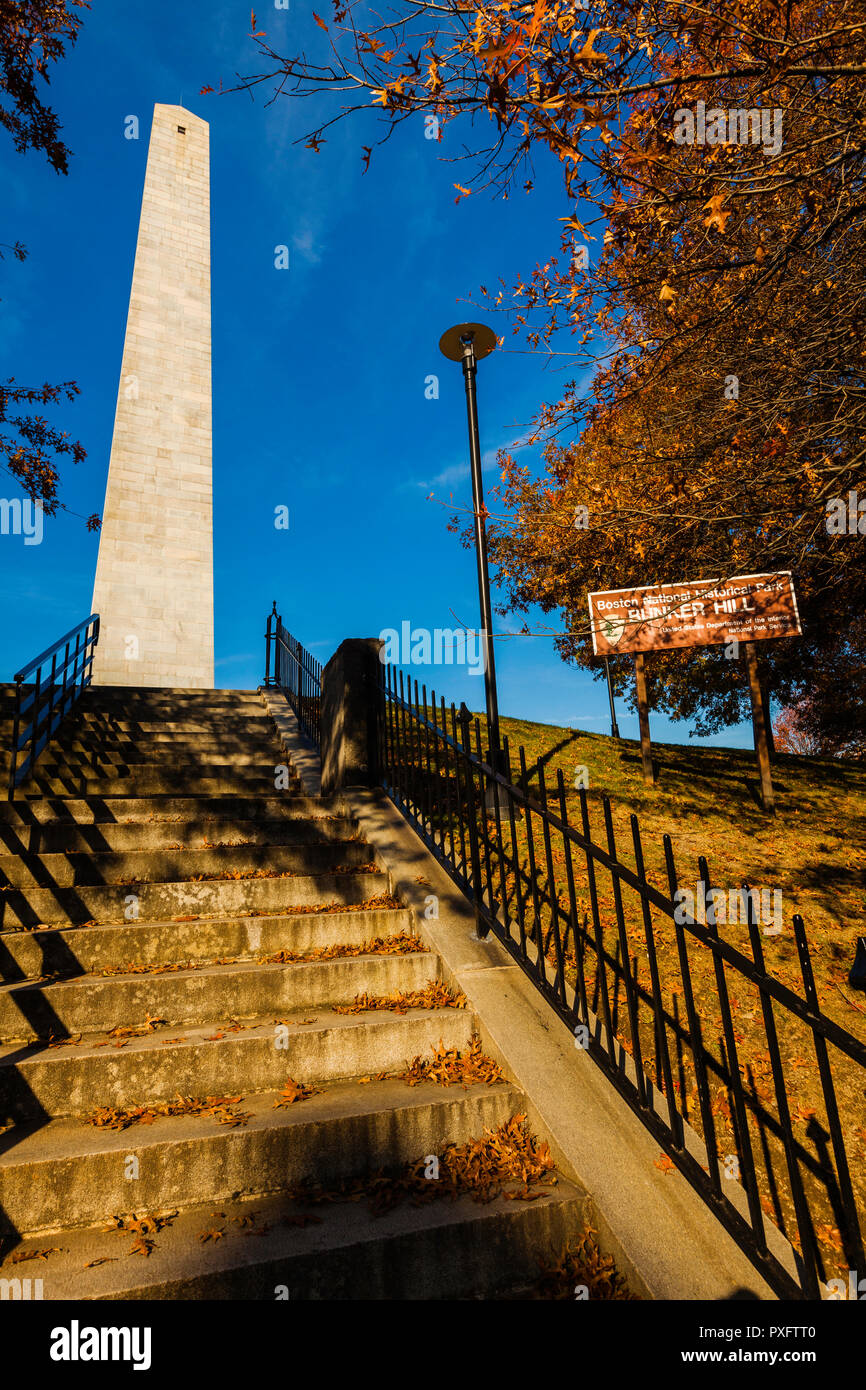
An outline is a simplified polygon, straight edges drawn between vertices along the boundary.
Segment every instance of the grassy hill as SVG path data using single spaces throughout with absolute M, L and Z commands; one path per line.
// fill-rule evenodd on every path
M 661 836 L 670 833 L 681 882 L 695 887 L 698 855 L 705 854 L 715 885 L 734 888 L 742 883 L 781 890 L 785 924 L 798 912 L 803 916 L 812 946 L 825 943 L 838 966 L 832 979 L 846 980 L 858 935 L 866 934 L 866 763 L 778 754 L 772 766 L 777 815 L 767 816 L 760 807 L 756 758 L 751 750 L 660 744 L 652 745 L 658 776 L 656 786 L 648 789 L 642 780 L 639 742 L 507 718 L 500 721 L 513 753 L 522 744 L 530 766 L 542 759 L 548 792 L 556 785 L 556 771 L 561 768 L 567 788 L 573 788 L 577 767 L 588 768 L 588 800 L 599 807 L 603 795 L 610 796 L 619 849 L 627 852 L 631 842 L 629 814 L 638 814 L 648 866 L 662 867 Z

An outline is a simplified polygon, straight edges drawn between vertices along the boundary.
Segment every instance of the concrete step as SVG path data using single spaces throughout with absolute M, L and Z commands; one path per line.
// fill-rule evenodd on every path
M 134 757 L 114 759 L 100 755 L 88 756 L 76 754 L 66 757 L 51 749 L 37 761 L 32 777 L 27 779 L 28 787 L 33 779 L 79 780 L 112 782 L 119 780 L 135 785 L 141 780 L 156 778 L 170 782 L 182 776 L 189 784 L 200 779 L 217 779 L 220 783 L 226 778 L 246 783 L 264 779 L 273 787 L 277 777 L 276 769 L 289 767 L 289 778 L 296 781 L 297 777 L 278 747 L 274 745 L 264 750 L 239 755 L 220 747 L 201 757 L 177 750 L 174 757 L 162 751 L 151 758 L 146 750 L 136 750 Z
M 345 868 L 358 868 L 370 862 L 371 849 L 359 840 L 317 842 L 313 831 L 308 831 L 307 843 L 176 849 L 166 848 L 136 851 L 94 851 L 13 855 L 0 854 L 0 887 L 57 889 L 83 885 L 117 885 L 137 881 L 151 883 L 182 882 L 202 875 L 232 873 L 242 874 L 258 870 L 312 875 Z
M 261 704 L 262 696 L 254 689 L 215 688 L 205 689 L 197 687 L 139 686 L 92 684 L 82 695 L 81 699 L 101 706 L 112 702 L 131 703 L 146 703 L 167 702 L 176 704 L 183 703 L 197 703 L 203 706 L 228 702 Z
M 159 738 L 243 738 L 248 733 L 254 738 L 269 738 L 275 725 L 270 716 L 251 716 L 247 719 L 191 719 L 169 720 L 98 719 L 92 715 L 79 720 L 73 716 L 61 727 L 57 737 L 96 738 L 146 739 Z
M 381 1010 L 357 1015 L 336 1013 L 329 1007 L 270 1011 L 262 1018 L 248 1020 L 241 1028 L 230 1015 L 209 1023 L 177 1026 L 158 1024 L 140 1036 L 118 1038 L 105 1031 L 48 1046 L 43 1043 L 0 1046 L 0 1124 L 25 1124 L 32 1120 L 91 1113 L 95 1107 L 128 1107 L 186 1096 L 252 1094 L 283 1087 L 287 1076 L 318 1084 L 403 1070 L 416 1055 L 429 1055 L 436 1045 L 465 1050 L 476 1021 L 462 1009 L 410 1010 L 404 1016 Z M 3 1136 L 2 1147 L 15 1147 L 17 1130 Z
M 358 945 L 375 938 L 411 933 L 411 914 L 403 908 L 367 909 L 358 911 L 203 918 L 192 921 L 128 922 L 121 926 L 64 928 L 0 933 L 0 980 L 9 983 L 51 975 L 63 976 L 94 972 L 126 964 L 151 965 L 213 960 L 224 956 L 255 957 L 285 949 L 297 954 L 336 944 Z
M 137 762 L 170 757 L 183 762 L 188 758 L 221 761 L 219 754 L 233 761 L 236 755 L 248 758 L 268 758 L 280 743 L 274 730 L 246 737 L 242 733 L 213 735 L 179 734 L 151 734 L 135 738 L 114 736 L 99 737 L 81 736 L 55 738 L 46 753 L 57 761 Z
M 415 1206 L 405 1203 L 382 1215 L 374 1215 L 365 1202 L 341 1202 L 308 1208 L 278 1196 L 219 1204 L 217 1216 L 212 1202 L 182 1213 L 158 1235 L 148 1259 L 131 1255 L 132 1235 L 92 1228 L 63 1233 L 58 1251 L 31 1263 L 11 1264 L 11 1254 L 0 1268 L 0 1277 L 41 1277 L 44 1299 L 175 1299 L 408 1300 L 482 1298 L 531 1285 L 538 1277 L 540 1260 L 554 1262 L 568 1242 L 577 1238 L 586 1225 L 585 1200 L 574 1186 L 562 1179 L 535 1202 L 498 1199 L 482 1205 L 467 1197 Z M 14 1251 L 20 1257 L 47 1244 L 44 1237 L 23 1242 Z M 224 1237 L 203 1242 L 203 1234 L 218 1228 Z
M 215 1022 L 229 1018 L 251 1019 L 273 1010 L 312 1009 L 353 999 L 365 990 L 374 995 L 421 989 L 438 974 L 438 957 L 426 951 L 403 955 L 371 955 L 296 962 L 285 965 L 243 961 L 227 965 L 209 964 L 164 974 L 84 975 L 48 984 L 0 984 L 0 1041 L 47 1040 L 77 1033 L 139 1024 L 158 1017 L 173 1025 Z
M 105 705 L 153 705 L 157 703 L 170 703 L 174 705 L 200 705 L 204 710 L 213 705 L 257 705 L 261 709 L 261 695 L 256 691 L 242 691 L 189 689 L 174 691 L 167 687 L 143 687 L 137 688 L 132 685 L 91 685 L 78 695 L 79 703 L 98 710 Z M 0 703 L 15 703 L 15 683 L 10 681 L 0 687 Z M 47 688 L 47 674 L 43 672 L 43 688 Z M 25 684 L 25 692 L 32 688 Z
M 246 844 L 279 846 L 349 840 L 356 831 L 356 823 L 348 817 L 314 817 L 260 821 L 238 817 L 222 820 L 201 818 L 185 821 L 161 821 L 134 823 L 104 823 L 93 826 L 59 822 L 19 829 L 0 823 L 0 854 L 49 854 L 104 851 L 123 852 L 182 847 L 196 849 L 241 841 Z
M 130 751 L 140 747 L 153 752 L 173 747 L 193 752 L 223 745 L 235 747 L 240 751 L 268 747 L 277 740 L 276 728 L 266 722 L 251 728 L 247 723 L 234 728 L 195 730 L 167 730 L 163 727 L 153 731 L 135 732 L 114 728 L 63 725 L 50 742 L 49 751 L 62 751 L 64 755 L 76 752 L 90 754 L 96 751 L 108 750 L 114 755 L 118 749 Z
M 265 749 L 236 754 L 219 746 L 200 755 L 180 748 L 171 757 L 163 750 L 150 757 L 148 750 L 136 750 L 133 757 L 126 759 L 105 758 L 97 754 L 67 756 L 50 747 L 36 763 L 35 774 L 42 777 L 79 777 L 91 779 L 138 778 L 152 773 L 169 778 L 178 774 L 189 777 L 229 777 L 251 778 L 256 774 L 262 774 L 274 781 L 276 767 L 288 765 L 276 742 Z
M 208 724 L 221 720 L 229 720 L 239 723 L 245 720 L 259 720 L 267 717 L 266 707 L 258 700 L 241 702 L 227 701 L 208 704 L 186 701 L 90 701 L 86 695 L 68 708 L 65 722 L 80 721 L 150 720 L 162 723 L 165 719 L 192 720 Z M 0 704 L 0 719 L 11 721 L 17 708 L 12 698 Z M 24 709 L 27 714 L 32 706 L 24 703 Z
M 216 717 L 251 718 L 259 717 L 267 710 L 258 698 L 243 700 L 224 699 L 203 701 L 190 698 L 149 699 L 141 698 L 101 698 L 91 700 L 85 695 L 74 708 L 82 717 L 125 718 L 133 719 L 143 717 L 158 719 L 163 717 L 211 719 Z
M 74 771 L 52 774 L 42 772 L 38 762 L 33 775 L 17 789 L 16 796 L 22 799 L 60 795 L 65 797 L 84 798 L 95 796 L 137 798 L 167 795 L 197 794 L 203 796 L 256 794 L 267 795 L 275 790 L 277 755 L 270 767 L 243 769 L 225 765 L 198 769 L 142 767 L 140 771 L 128 776 L 115 775 L 94 777 L 82 776 Z M 286 790 L 293 793 L 300 790 L 300 780 L 290 773 Z
M 0 799 L 0 824 L 23 830 L 42 825 L 68 824 L 86 826 L 117 824 L 174 824 L 178 826 L 187 821 L 237 819 L 247 822 L 304 819 L 343 812 L 344 804 L 339 795 L 329 798 L 314 798 L 287 791 L 279 793 L 271 790 L 269 794 L 190 795 L 180 796 L 167 795 L 114 797 L 107 801 L 97 796 L 86 798 L 56 796 L 11 802 Z
M 89 752 L 65 750 L 50 746 L 37 761 L 34 771 L 38 777 L 67 777 L 91 779 L 122 777 L 136 777 L 151 770 L 170 773 L 183 770 L 188 776 L 209 775 L 212 768 L 225 768 L 242 770 L 259 769 L 267 773 L 273 782 L 276 767 L 289 765 L 277 742 L 273 741 L 265 745 L 248 747 L 244 752 L 221 743 L 199 751 L 173 747 L 168 742 L 152 750 L 141 746 L 119 751 L 93 749 Z M 0 755 L 0 778 L 5 784 L 11 759 L 10 754 Z
M 137 920 L 153 921 L 192 916 L 227 916 L 249 910 L 268 913 L 289 911 L 293 908 L 328 904 L 359 905 L 389 893 L 389 879 L 386 874 L 349 872 L 270 878 L 220 879 L 195 882 L 144 883 L 57 888 L 8 889 L 0 892 L 0 930 L 29 929 L 46 924 L 122 923 L 133 919 L 131 914 L 137 910 Z
M 385 1168 L 400 1168 L 425 1154 L 440 1154 L 448 1143 L 462 1144 L 508 1121 L 520 1108 L 520 1093 L 506 1083 L 460 1090 L 427 1083 L 411 1088 L 398 1079 L 359 1084 L 356 1080 L 331 1083 L 303 1102 L 276 1108 L 279 1090 L 243 1096 L 234 1108 L 249 1116 L 245 1125 L 231 1128 L 206 1115 L 157 1117 L 150 1125 L 139 1124 L 122 1131 L 95 1128 L 77 1119 L 63 1118 L 18 1129 L 13 1147 L 0 1156 L 0 1234 L 62 1230 L 91 1225 L 128 1210 L 131 1199 L 137 1210 L 156 1211 L 286 1191 L 306 1181 L 329 1186 Z M 130 1154 L 138 1159 L 138 1179 L 128 1179 Z

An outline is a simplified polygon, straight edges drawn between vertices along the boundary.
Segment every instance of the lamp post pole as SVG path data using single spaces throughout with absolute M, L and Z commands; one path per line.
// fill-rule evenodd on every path
M 496 771 L 503 771 L 492 628 L 492 609 L 488 565 L 486 528 L 484 518 L 482 473 L 477 410 L 476 383 L 477 362 L 487 356 L 496 347 L 496 336 L 488 326 L 477 324 L 460 324 L 449 329 L 440 340 L 440 350 L 449 360 L 462 362 L 467 409 L 474 519 L 474 531 L 481 619 L 481 631 L 484 666 L 486 708 L 492 764 Z

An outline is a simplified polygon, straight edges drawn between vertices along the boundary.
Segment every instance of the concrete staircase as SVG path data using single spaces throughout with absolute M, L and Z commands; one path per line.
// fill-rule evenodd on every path
M 491 1182 L 489 1164 L 521 1130 L 519 1122 L 489 1138 L 525 1109 L 521 1093 L 505 1080 L 448 1085 L 404 1073 L 412 1059 L 441 1053 L 443 1074 L 468 1055 L 477 1020 L 464 1008 L 447 1006 L 336 1012 L 358 998 L 420 991 L 443 976 L 440 958 L 413 936 L 413 916 L 391 896 L 389 879 L 337 799 L 305 796 L 260 698 L 255 692 L 160 690 L 92 687 L 13 802 L 0 808 L 0 1278 L 40 1278 L 45 1298 L 422 1298 L 530 1296 L 541 1264 L 555 1259 L 584 1228 L 584 1198 L 563 1178 L 527 1186 L 506 1176 Z M 450 1188 L 449 1146 L 476 1141 L 459 1162 L 480 1177 Z M 11 690 L 0 688 L 4 748 L 11 732 Z M 436 1183 L 451 1191 L 450 1200 L 428 1200 Z

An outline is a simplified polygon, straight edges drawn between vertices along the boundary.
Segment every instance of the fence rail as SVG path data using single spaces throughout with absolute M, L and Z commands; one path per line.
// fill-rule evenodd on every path
M 8 800 L 14 799 L 16 789 L 30 775 L 37 760 L 91 680 L 92 661 L 99 635 L 100 620 L 98 614 L 93 613 L 14 675 L 15 688 L 8 794 Z M 28 753 L 19 764 L 19 756 L 26 748 Z
M 827 1256 L 827 1231 L 838 1244 L 838 1261 L 866 1276 L 858 1202 L 864 1191 L 860 1162 L 855 1192 L 850 1156 L 856 1123 L 863 1124 L 866 1045 L 821 1010 L 804 922 L 795 915 L 793 929 L 801 995 L 768 971 L 759 916 L 760 899 L 747 883 L 737 888 L 750 955 L 719 935 L 718 904 L 705 857 L 699 857 L 694 912 L 687 911 L 669 835 L 649 870 L 637 816 L 629 816 L 630 849 L 625 855 L 617 845 L 611 803 L 601 797 L 603 833 L 594 834 L 586 789 L 567 789 L 559 770 L 554 792 L 546 788 L 543 760 L 530 769 L 521 747 L 515 777 L 507 739 L 503 742 L 504 772 L 494 770 L 477 720 L 403 679 L 403 673 L 385 666 L 380 690 L 379 739 L 384 788 L 475 908 L 480 936 L 492 931 L 657 1139 L 668 1158 L 690 1181 L 775 1290 L 785 1298 L 820 1298 L 820 1282 L 840 1273 Z M 768 1216 L 792 1241 L 796 1276 L 773 1250 Z M 791 1105 L 803 1085 L 808 1050 L 815 1058 L 808 1104 Z
M 266 634 L 266 665 L 264 681 L 265 688 L 277 688 L 283 692 L 296 715 L 301 729 L 317 748 L 321 744 L 321 666 L 285 628 L 274 601 L 272 613 L 268 617 Z

